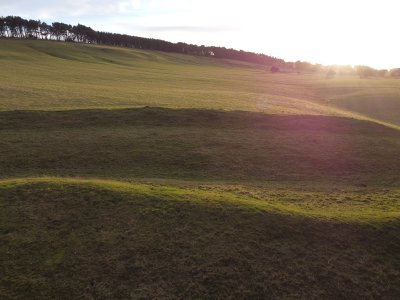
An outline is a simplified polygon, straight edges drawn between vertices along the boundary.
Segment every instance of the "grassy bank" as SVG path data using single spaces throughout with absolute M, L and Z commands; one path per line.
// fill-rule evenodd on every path
M 7 298 L 33 297 L 44 298 L 154 298 L 240 297 L 307 298 L 395 298 L 399 291 L 399 260 L 398 219 L 372 226 L 352 218 L 342 223 L 342 214 L 338 214 L 339 219 L 332 221 L 323 217 L 308 217 L 295 213 L 283 213 L 263 202 L 252 199 L 242 199 L 233 193 L 182 189 L 174 187 L 99 181 L 85 181 L 48 178 L 0 182 L 1 219 L 0 224 L 1 239 L 0 256 L 4 262 L 0 278 L 0 296 Z
M 195 110 L 178 110 L 147 108 L 128 110 L 91 110 L 60 112 L 0 112 L 1 178 L 44 175 L 101 177 L 106 178 L 165 178 L 191 180 L 246 181 L 285 181 L 344 182 L 353 185 L 375 185 L 394 186 L 399 183 L 400 157 L 400 133 L 395 130 L 369 122 L 334 117 L 314 116 L 269 116 L 254 113 Z

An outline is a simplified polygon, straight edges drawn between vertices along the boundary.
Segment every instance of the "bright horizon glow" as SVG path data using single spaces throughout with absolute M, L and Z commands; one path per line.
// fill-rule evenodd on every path
M 173 42 L 183 42 L 211 46 L 221 46 L 266 54 L 290 61 L 307 61 L 312 63 L 350 65 L 368 65 L 375 68 L 393 68 L 400 67 L 400 44 L 397 37 L 399 4 L 394 0 L 334 0 L 290 0 L 268 1 L 252 0 L 244 1 L 208 0 L 196 1 L 172 0 L 168 1 L 156 0 L 95 1 L 91 0 L 60 1 L 40 0 L 35 1 L 21 0 L 16 3 L 0 0 L 0 10 L 2 15 L 17 15 L 27 18 L 40 19 L 47 22 L 59 21 L 74 24 L 80 23 L 98 30 L 161 39 Z

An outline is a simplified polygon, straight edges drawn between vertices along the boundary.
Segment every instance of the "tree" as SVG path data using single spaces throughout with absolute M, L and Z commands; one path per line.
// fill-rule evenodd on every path
M 5 19 L 5 24 L 7 27 L 9 31 L 10 37 L 17 37 L 18 29 L 18 25 L 17 21 L 14 16 L 7 16 Z
M 22 38 L 26 37 L 25 31 L 25 27 L 27 20 L 20 18 L 22 17 L 14 16 L 7 16 L 3 22 L 8 28 L 10 32 L 11 37 L 18 38 Z
M 270 70 L 272 73 L 277 73 L 281 70 L 276 66 L 272 66 Z
M 97 34 L 96 33 L 92 28 L 79 24 L 77 25 L 72 27 L 71 31 L 75 36 L 75 37 L 78 42 L 82 42 L 91 43 L 96 41 Z
M 51 26 L 44 22 L 43 21 L 40 25 L 39 30 L 40 34 L 42 38 L 42 39 L 46 39 L 47 41 L 49 34 L 50 36 L 51 30 Z
M 360 78 L 367 78 L 376 74 L 376 70 L 368 66 L 356 66 L 356 71 Z
M 312 71 L 313 69 L 313 65 L 311 63 L 299 61 L 296 61 L 294 64 L 294 66 L 295 70 L 299 73 L 303 72 Z
M 382 70 L 377 71 L 377 75 L 380 77 L 385 77 L 388 72 L 388 70 L 384 69 L 380 69 Z
M 29 20 L 26 24 L 26 28 L 28 32 L 28 37 L 33 38 L 31 37 L 38 38 L 39 29 L 40 21 L 33 20 Z
M 65 41 L 68 35 L 68 29 L 69 31 L 71 26 L 67 24 L 58 22 L 54 22 L 53 24 L 52 22 L 51 33 L 57 38 L 55 39 L 60 40 L 63 36 Z
M 4 17 L 0 17 L 0 33 L 2 37 L 6 37 L 7 35 L 6 36 L 7 30 L 6 21 Z

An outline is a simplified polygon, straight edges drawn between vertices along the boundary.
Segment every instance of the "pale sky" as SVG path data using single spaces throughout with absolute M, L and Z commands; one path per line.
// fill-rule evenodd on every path
M 157 0 L 126 0 L 122 1 L 96 0 L 66 0 L 62 1 L 44 0 L 25 0 L 11 1 L 0 0 L 0 15 L 18 15 L 25 18 L 40 19 L 47 22 L 60 21 L 74 25 L 80 23 L 99 30 L 167 40 L 174 42 L 184 42 L 210 46 L 219 46 L 263 53 L 290 61 L 300 60 L 325 64 L 349 64 L 354 65 L 365 64 L 377 68 L 389 68 L 400 67 L 399 15 L 400 1 L 394 0 L 266 0 L 229 1 L 225 0 L 171 0 L 167 1 Z

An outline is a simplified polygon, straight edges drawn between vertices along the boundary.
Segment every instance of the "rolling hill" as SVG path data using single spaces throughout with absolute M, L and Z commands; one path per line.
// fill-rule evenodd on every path
M 400 156 L 400 131 L 370 122 L 339 117 L 288 115 L 267 115 L 259 113 L 218 111 L 191 109 L 140 108 L 117 110 L 78 110 L 58 112 L 50 111 L 0 112 L 1 178 L 45 175 L 60 176 L 77 176 L 128 179 L 133 178 L 156 178 L 185 180 L 258 182 L 269 181 L 325 183 L 344 183 L 351 185 L 394 186 L 399 184 Z
M 49 299 L 237 298 L 308 299 L 397 299 L 400 294 L 400 114 L 400 81 L 388 78 L 363 79 L 343 76 L 327 80 L 323 74 L 270 73 L 269 68 L 241 62 L 149 51 L 57 42 L 0 39 L 0 262 L 0 299 L 32 298 Z
M 359 215 L 347 215 L 333 208 L 320 210 L 321 214 L 315 218 L 312 211 L 305 210 L 301 213 L 283 203 L 278 205 L 271 199 L 266 201 L 215 189 L 193 188 L 87 180 L 43 178 L 5 181 L 0 182 L 0 220 L 1 236 L 0 253 L 3 263 L 0 272 L 0 294 L 4 298 L 102 298 L 224 298 L 228 297 L 249 298 L 379 298 L 394 299 L 399 293 L 399 222 L 394 222 L 399 216 L 399 203 L 394 201 L 400 191 L 391 200 L 387 198 L 385 209 L 372 201 L 382 201 L 379 196 L 370 202 L 358 203 L 357 196 L 352 199 Z M 361 212 L 365 209 L 366 214 L 375 210 L 376 216 L 365 218 Z M 374 227 L 365 225 L 362 221 L 379 222 Z
M 400 123 L 400 81 L 395 79 L 361 79 L 354 77 L 339 77 L 328 81 L 323 74 L 316 75 L 306 74 L 270 74 L 268 66 L 264 68 L 242 62 L 150 51 L 90 45 L 37 41 L 15 40 L 0 40 L 0 60 L 2 67 L 0 71 L 1 110 L 57 110 L 97 108 L 127 108 L 149 106 L 158 106 L 172 108 L 193 108 L 256 111 L 275 114 L 305 114 L 334 115 L 365 119 L 381 122 L 398 127 Z

